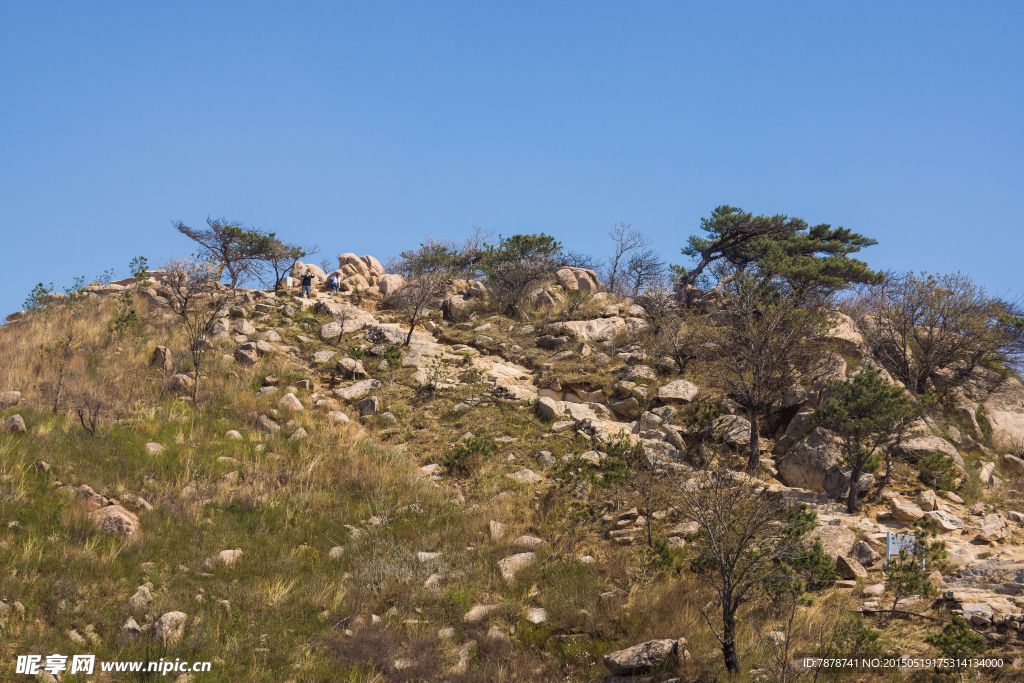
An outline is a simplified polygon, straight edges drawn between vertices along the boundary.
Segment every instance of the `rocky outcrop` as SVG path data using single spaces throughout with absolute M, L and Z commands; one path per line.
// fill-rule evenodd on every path
M 676 657 L 677 641 L 669 639 L 648 641 L 607 655 L 602 660 L 606 667 L 612 674 L 620 676 L 629 676 L 648 672 L 664 665 Z
M 826 491 L 826 475 L 832 469 L 840 466 L 841 454 L 835 438 L 830 432 L 819 427 L 813 430 L 809 436 L 792 447 L 778 463 L 777 467 L 781 480 L 789 486 L 821 491 Z

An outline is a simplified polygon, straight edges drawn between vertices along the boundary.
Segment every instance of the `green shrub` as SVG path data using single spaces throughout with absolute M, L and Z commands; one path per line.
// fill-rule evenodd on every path
M 480 458 L 488 456 L 492 453 L 492 446 L 484 437 L 473 437 L 455 445 L 446 453 L 443 464 L 454 474 L 466 475 L 471 473 L 479 463 Z
M 940 452 L 936 452 L 920 461 L 918 467 L 920 481 L 933 489 L 950 490 L 954 488 L 956 480 L 959 474 L 952 459 Z

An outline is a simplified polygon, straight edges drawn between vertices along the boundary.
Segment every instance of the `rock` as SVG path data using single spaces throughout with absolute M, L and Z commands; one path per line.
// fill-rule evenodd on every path
M 516 545 L 528 547 L 535 547 L 547 545 L 546 541 L 538 537 L 527 535 L 523 535 L 513 541 Z
M 955 503 L 962 505 L 964 502 L 962 498 L 955 493 L 947 490 L 944 494 L 946 498 Z
M 287 393 L 278 401 L 278 405 L 283 409 L 291 411 L 301 411 L 305 409 L 302 404 L 293 393 Z
M 405 278 L 399 274 L 385 274 L 380 277 L 378 281 L 378 286 L 381 294 L 384 295 L 390 294 L 395 292 L 405 284 Z
M 530 622 L 536 625 L 547 622 L 547 612 L 542 608 L 528 608 L 525 612 L 525 618 Z
M 432 561 L 440 557 L 442 553 L 436 552 L 429 552 L 421 551 L 416 553 L 416 556 L 419 562 L 424 563 Z
M 806 535 L 807 543 L 813 542 L 814 539 L 820 539 L 824 552 L 834 558 L 849 556 L 857 537 L 854 532 L 848 528 L 841 526 L 818 526 Z
M 324 350 L 313 353 L 313 359 L 315 363 L 320 364 L 330 362 L 336 352 L 328 350 Z
M 337 559 L 341 558 L 344 554 L 344 547 L 340 546 L 335 546 L 331 548 L 327 556 L 331 559 Z
M 331 422 L 345 424 L 349 423 L 350 421 L 349 417 L 343 412 L 339 411 L 331 411 L 326 414 L 326 419 Z
M 500 540 L 504 536 L 505 530 L 505 525 L 492 519 L 489 524 L 490 536 L 492 540 Z
M 155 347 L 150 360 L 150 365 L 159 368 L 164 374 L 173 370 L 173 355 L 169 348 L 164 346 Z
M 365 377 L 367 373 L 361 361 L 350 358 L 345 358 L 338 361 L 336 368 L 337 372 L 342 375 L 348 377 Z
M 866 578 L 868 574 L 867 570 L 854 558 L 839 556 L 836 560 L 836 567 L 838 572 L 843 578 L 848 579 Z
M 281 341 L 280 335 L 274 330 L 267 330 L 257 335 L 257 340 L 271 343 L 275 343 Z
M 187 620 L 187 614 L 179 611 L 174 611 L 163 614 L 156 622 L 153 629 L 153 634 L 156 639 L 166 646 L 170 645 L 178 641 L 184 633 Z
M 987 485 L 993 485 L 994 473 L 996 465 L 994 462 L 984 462 L 979 474 L 979 478 L 981 482 Z
M 608 405 L 615 413 L 629 420 L 636 419 L 642 413 L 639 403 L 636 398 L 632 396 L 624 399 L 611 399 Z
M 1011 529 L 1006 519 L 997 514 L 989 514 L 984 517 L 981 530 L 978 536 L 980 540 L 990 543 L 1004 538 L 1010 535 Z
M 962 529 L 965 523 L 957 517 L 947 511 L 941 510 L 933 510 L 924 513 L 924 518 L 929 519 L 937 520 L 942 530 L 946 532 Z
M 864 541 L 857 541 L 853 546 L 851 550 L 851 556 L 857 560 L 863 566 L 871 566 L 881 558 L 880 554 L 873 549 L 869 544 Z
M 141 609 L 149 605 L 149 604 L 153 599 L 150 591 L 147 586 L 139 586 L 135 594 L 128 599 L 128 606 L 134 609 Z
M 125 642 L 137 640 L 142 634 L 142 630 L 134 618 L 129 618 L 122 627 L 119 632 L 118 637 L 120 641 Z
M 234 359 L 244 365 L 255 365 L 258 361 L 258 355 L 255 349 L 249 349 L 237 348 L 234 353 Z
M 506 475 L 522 483 L 538 483 L 544 481 L 543 477 L 537 474 L 528 468 L 523 468 L 523 469 L 508 475 Z
M 686 380 L 681 379 L 672 381 L 658 389 L 656 397 L 664 403 L 672 404 L 675 403 L 688 403 L 694 400 L 698 393 L 698 389 L 696 385 Z
M 264 431 L 275 432 L 280 431 L 281 428 L 279 424 L 267 416 L 265 415 L 260 415 L 257 419 L 257 426 Z
M 334 390 L 335 395 L 344 400 L 354 400 L 364 397 L 372 391 L 380 388 L 384 385 L 379 380 L 373 379 L 368 379 L 357 382 L 349 387 Z
M 545 326 L 544 331 L 548 334 L 563 335 L 571 337 L 577 341 L 584 342 L 590 342 L 613 341 L 618 333 L 627 331 L 627 323 L 622 317 L 609 317 L 587 321 L 572 321 L 555 323 Z
M 499 607 L 497 604 L 485 605 L 478 604 L 473 607 L 464 615 L 463 620 L 466 623 L 478 623 L 484 620 L 489 615 Z
M 504 558 L 498 562 L 499 569 L 504 579 L 508 582 L 514 581 L 516 574 L 520 571 L 534 562 L 536 556 L 534 552 L 526 552 L 517 554 Z
M 646 672 L 659 667 L 671 660 L 676 654 L 677 641 L 669 639 L 663 640 L 653 640 L 604 656 L 603 662 L 608 670 L 613 674 L 621 676 L 629 676 Z
M 938 452 L 945 454 L 962 467 L 964 463 L 956 448 L 943 438 L 935 436 L 919 436 L 907 440 L 900 447 L 900 452 L 908 456 L 912 463 Z
M 379 396 L 370 396 L 361 400 L 356 406 L 360 413 L 361 417 L 373 416 L 379 414 L 381 407 L 381 402 Z
M 986 419 L 991 429 L 992 441 L 998 448 L 1017 449 L 1024 441 L 1024 387 L 1016 377 L 1009 377 L 1001 380 L 987 396 L 983 405 Z
M 100 531 L 125 538 L 130 538 L 138 532 L 139 526 L 139 518 L 119 505 L 108 505 L 92 512 L 90 516 L 93 522 Z
M 256 329 L 251 322 L 243 318 L 241 318 L 232 322 L 231 329 L 237 334 L 248 336 L 256 333 Z
M 37 470 L 45 473 L 50 471 L 51 467 L 47 462 L 40 460 L 35 463 L 35 467 Z M 1012 515 L 1016 514 L 1018 513 L 1010 513 L 1012 520 Z
M 165 451 L 165 447 L 161 444 L 153 442 L 147 442 L 144 447 L 145 450 L 148 455 L 157 455 Z
M 421 476 L 431 476 L 443 474 L 446 470 L 442 465 L 434 463 L 421 467 L 418 471 Z
M 240 549 L 228 549 L 220 552 L 217 557 L 217 562 L 218 562 L 226 566 L 230 566 L 240 559 L 244 552 Z
M 885 592 L 886 587 L 884 583 L 870 585 L 863 589 L 863 595 L 866 597 L 881 597 Z
M 803 440 L 791 447 L 778 463 L 777 468 L 782 481 L 788 486 L 809 489 L 817 491 L 825 491 L 825 483 L 826 475 L 832 468 L 839 467 L 842 461 L 841 454 L 835 439 L 831 433 L 819 427 L 815 429 Z
M 176 374 L 171 377 L 168 382 L 168 388 L 173 391 L 191 391 L 195 384 L 195 380 L 190 375 L 182 374 Z
M 644 365 L 636 365 L 629 369 L 622 378 L 623 381 L 635 382 L 638 379 L 643 379 L 653 381 L 657 379 L 657 373 L 654 369 Z
M 0 432 L 25 433 L 26 431 L 26 426 L 23 418 L 19 415 L 14 415 L 0 420 Z
M 890 511 L 894 520 L 911 522 L 920 519 L 924 517 L 924 511 L 912 504 L 894 498 L 889 501 Z
M 939 505 L 934 491 L 930 490 L 927 490 L 920 492 L 914 502 L 919 507 L 924 511 L 928 512 L 939 509 Z

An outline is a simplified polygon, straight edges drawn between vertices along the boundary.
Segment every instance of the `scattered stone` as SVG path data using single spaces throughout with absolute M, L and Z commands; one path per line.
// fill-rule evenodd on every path
M 889 501 L 890 512 L 896 521 L 914 521 L 924 517 L 924 511 L 915 505 L 894 498 Z
M 934 491 L 930 490 L 927 490 L 920 492 L 914 502 L 922 510 L 926 512 L 934 511 L 939 509 L 939 505 Z
M 508 582 L 514 581 L 517 573 L 534 562 L 536 555 L 532 552 L 525 552 L 506 557 L 498 562 L 499 569 L 504 579 Z
M 538 483 L 544 481 L 544 478 L 527 468 L 525 468 L 514 473 L 506 475 L 522 483 Z
M 153 633 L 154 637 L 164 645 L 171 645 L 180 639 L 184 633 L 187 620 L 187 615 L 179 611 L 174 611 L 163 614 L 154 624 Z
M 125 538 L 130 538 L 138 532 L 139 526 L 139 518 L 119 505 L 108 505 L 91 513 L 91 519 L 100 531 Z
M 856 559 L 839 556 L 836 560 L 836 567 L 839 574 L 846 579 L 852 579 L 865 578 L 869 575 L 867 571 Z
M 287 393 L 279 400 L 278 405 L 285 410 L 296 411 L 305 410 L 302 404 L 293 393 Z
M 492 540 L 500 540 L 504 536 L 505 530 L 505 525 L 492 519 L 489 524 L 490 536 Z
M 39 471 L 44 472 L 49 472 L 51 466 L 45 461 L 40 460 L 35 463 L 35 468 Z M 1015 512 L 1010 514 L 1016 514 Z
M 144 449 L 148 455 L 156 455 L 161 453 L 165 451 L 165 447 L 161 444 L 153 442 L 145 443 Z
M 666 640 L 653 640 L 604 656 L 603 662 L 608 670 L 613 674 L 620 676 L 629 676 L 644 673 L 661 666 L 676 655 L 677 640 L 664 639 Z
M 303 427 L 299 427 L 290 435 L 289 439 L 294 440 L 307 438 L 308 434 Z
M 464 615 L 463 620 L 466 623 L 478 623 L 482 621 L 499 607 L 495 604 L 487 605 L 482 605 L 478 604 L 473 607 Z
M 885 592 L 886 587 L 884 583 L 870 585 L 863 589 L 863 595 L 866 597 L 881 597 Z
M 274 432 L 278 432 L 281 428 L 279 424 L 267 416 L 266 415 L 262 415 L 257 418 L 257 426 L 264 431 Z
M 153 599 L 150 591 L 147 586 L 143 585 L 144 586 L 139 586 L 135 594 L 128 599 L 128 606 L 134 609 L 141 609 L 149 605 L 149 604 Z
M 344 553 L 344 548 L 341 546 L 335 546 L 331 548 L 327 556 L 331 559 L 338 559 L 342 557 Z
M 23 418 L 19 415 L 14 415 L 0 420 L 0 432 L 26 433 L 26 426 Z
M 243 438 L 240 432 L 236 430 L 230 430 L 225 433 L 225 438 L 233 440 L 239 440 Z
M 814 529 L 806 535 L 807 541 L 811 542 L 815 539 L 820 539 L 824 552 L 834 558 L 849 555 L 856 540 L 856 534 L 851 530 L 842 526 L 822 526 Z
M 334 393 L 340 398 L 344 400 L 354 400 L 364 397 L 372 391 L 382 387 L 384 385 L 379 380 L 373 379 L 365 379 L 345 388 L 336 389 Z
M 129 618 L 120 629 L 118 637 L 122 642 L 133 641 L 141 637 L 142 633 L 142 630 L 134 618 Z
M 864 541 L 857 541 L 853 546 L 851 552 L 852 557 L 856 559 L 862 566 L 871 566 L 881 558 L 880 554 L 873 549 L 869 544 Z
M 326 419 L 331 422 L 346 424 L 350 422 L 349 418 L 344 412 L 338 411 L 331 411 L 326 414 Z
M 698 393 L 698 389 L 696 385 L 686 380 L 680 379 L 672 381 L 658 389 L 657 394 L 657 398 L 665 403 L 688 403 L 694 400 Z
M 965 523 L 954 515 L 945 510 L 935 510 L 924 513 L 924 518 L 937 520 L 942 530 L 946 532 L 962 529 Z
M 542 608 L 528 608 L 525 613 L 527 621 L 537 625 L 547 622 L 547 612 Z
M 256 332 L 256 328 L 247 320 L 241 317 L 232 324 L 231 328 L 236 334 L 249 336 Z

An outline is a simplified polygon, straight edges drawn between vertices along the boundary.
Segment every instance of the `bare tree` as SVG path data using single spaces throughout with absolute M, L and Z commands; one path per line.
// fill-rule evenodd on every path
M 193 257 L 186 259 L 172 259 L 161 267 L 166 271 L 164 292 L 167 308 L 176 315 L 184 330 L 187 349 L 192 360 L 195 376 L 192 388 L 192 400 L 197 400 L 203 355 L 210 344 L 207 335 L 213 322 L 232 301 L 230 292 L 218 284 L 218 265 L 211 261 L 200 260 Z
M 874 355 L 883 366 L 916 395 L 934 390 L 940 396 L 965 382 L 977 367 L 993 363 L 1018 366 L 1024 358 L 1024 329 L 1015 322 L 1014 307 L 990 296 L 965 274 L 934 275 L 909 273 L 889 276 L 881 285 L 867 289 L 858 306 L 867 311 L 858 324 Z
M 828 312 L 828 299 L 797 298 L 782 279 L 763 281 L 740 274 L 727 285 L 728 300 L 727 309 L 709 315 L 703 324 L 692 323 L 689 330 L 692 346 L 712 382 L 745 409 L 750 423 L 749 453 L 747 470 L 752 473 L 760 467 L 760 418 L 794 386 L 810 377 L 828 374 L 832 365 L 828 332 L 833 324 Z
M 67 305 L 55 307 L 51 320 L 55 334 L 52 344 L 42 345 L 41 352 L 44 363 L 49 366 L 55 377 L 49 384 L 52 391 L 52 410 L 54 414 L 58 413 L 65 394 L 74 359 L 82 349 L 85 335 L 82 325 L 79 305 L 73 300 L 69 300 Z
M 306 257 L 319 253 L 319 245 L 301 246 L 288 244 L 279 239 L 274 237 L 266 250 L 258 261 L 258 265 L 262 265 L 261 272 L 273 272 L 273 283 L 264 280 L 265 285 L 276 287 L 281 280 L 291 272 L 296 262 Z
M 699 529 L 691 545 L 691 571 L 718 597 L 715 602 L 700 608 L 700 612 L 720 644 L 727 669 L 734 674 L 741 670 L 735 641 L 737 613 L 742 606 L 757 598 L 764 589 L 789 578 L 791 571 L 788 564 L 804 550 L 802 539 L 814 526 L 813 515 L 791 506 L 779 493 L 770 491 L 764 483 L 744 474 L 723 469 L 698 470 L 693 478 L 677 483 L 672 506 L 686 519 L 696 523 Z M 721 625 L 717 629 L 710 612 L 715 603 L 721 610 Z
M 657 289 L 663 282 L 665 275 L 665 263 L 659 256 L 656 250 L 649 248 L 635 251 L 629 256 L 622 278 L 623 290 L 628 292 L 630 297 L 634 299 L 644 292 Z
M 633 228 L 630 223 L 616 222 L 610 229 L 608 233 L 613 242 L 613 251 L 601 271 L 605 286 L 610 292 L 621 294 L 623 272 L 626 268 L 630 256 L 634 251 L 646 249 L 650 244 L 650 239 L 642 232 Z

